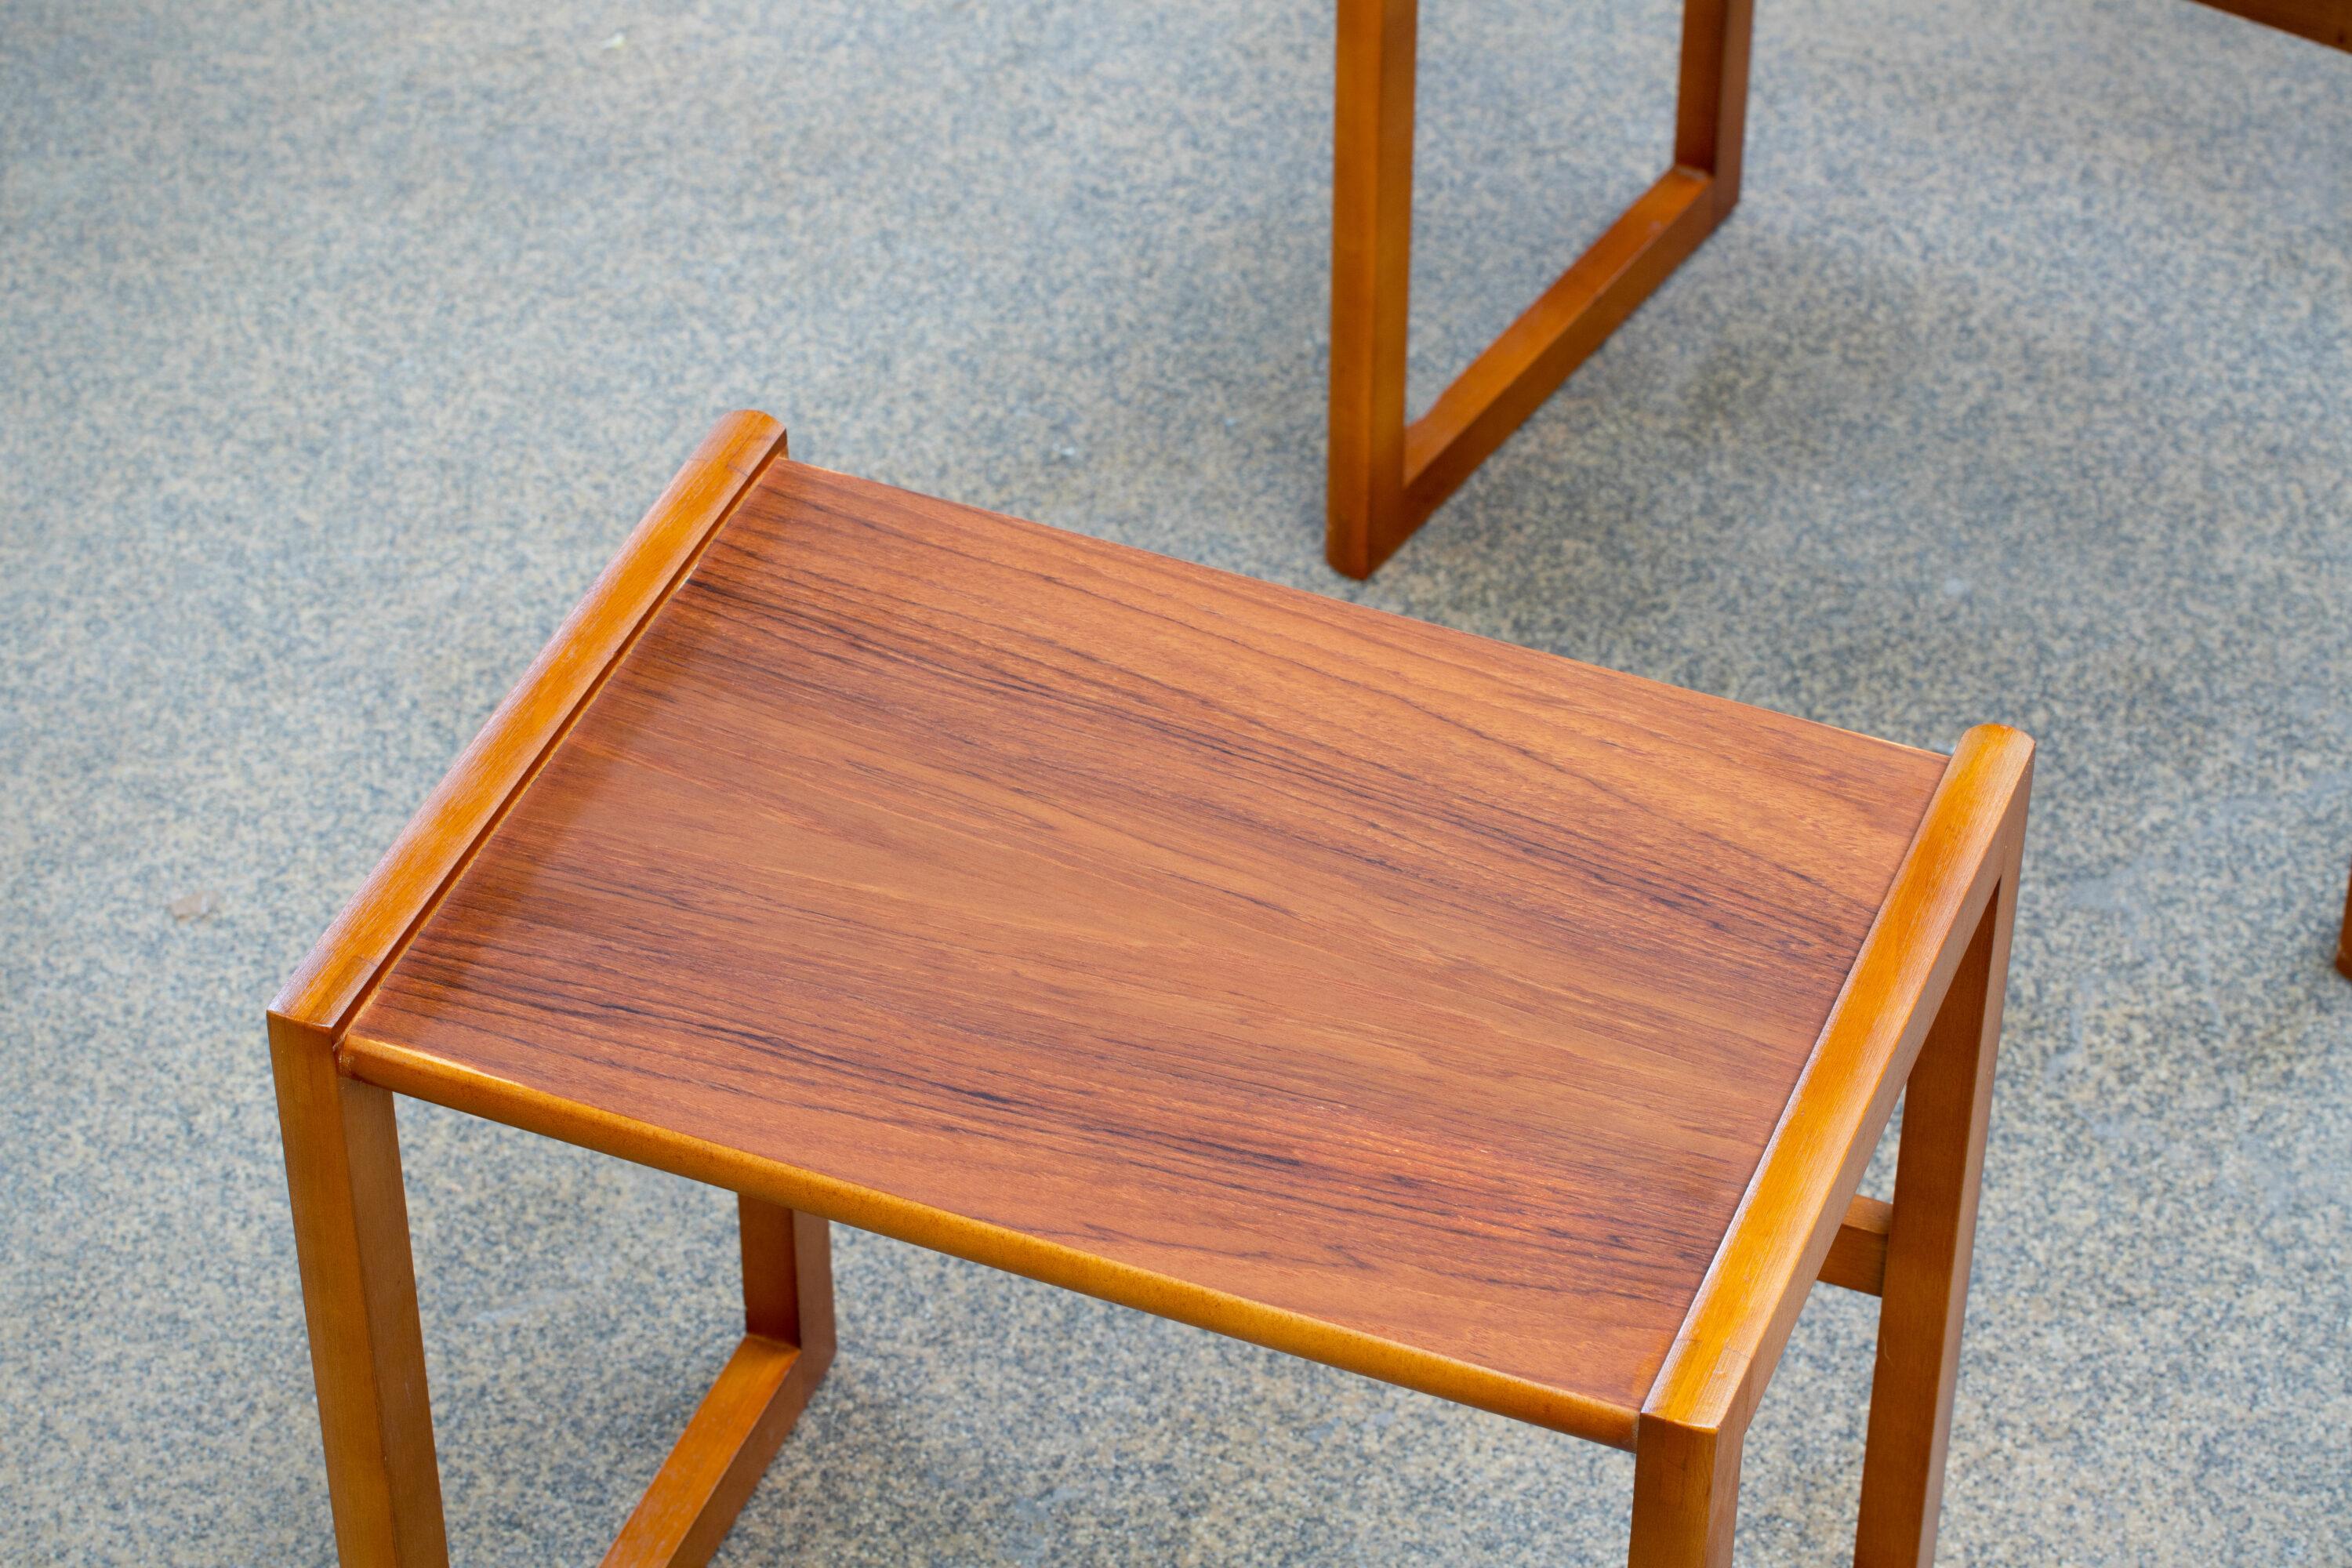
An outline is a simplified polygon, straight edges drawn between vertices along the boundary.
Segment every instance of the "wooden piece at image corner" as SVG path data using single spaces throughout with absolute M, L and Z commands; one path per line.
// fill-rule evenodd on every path
M 2239 16 L 2339 49 L 2352 51 L 2352 0 L 2203 0 L 2204 4 Z
M 1445 389 L 1420 419 L 1405 419 L 1417 0 L 1340 0 L 1335 126 L 1334 231 L 1326 555 L 1336 571 L 1367 578 L 1636 310 L 1735 206 L 1739 189 L 1753 0 L 1685 0 L 1673 165 Z
M 2352 979 L 2352 884 L 2348 884 L 2344 918 L 2339 930 L 2339 939 L 2335 963 L 2339 972 L 2348 979 Z

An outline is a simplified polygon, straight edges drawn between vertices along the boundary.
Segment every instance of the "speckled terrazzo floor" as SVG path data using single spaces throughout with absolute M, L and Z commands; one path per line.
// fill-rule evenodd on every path
M 1940 1558 L 1947 1564 L 2352 1563 L 2352 988 L 2327 969 L 2352 810 L 2352 59 L 2176 0 L 1773 0 L 1759 25 L 1747 198 L 1734 219 L 1368 589 L 1318 564 L 1331 6 L 905 0 L 653 11 L 559 1 L 525 6 L 0 5 L 0 1562 L 319 1563 L 332 1554 L 258 1015 L 270 991 L 717 412 L 765 406 L 813 460 L 1903 740 L 1941 745 L 1980 717 L 2024 724 L 2043 744 Z M 840 1234 L 841 1360 L 722 1553 L 726 1563 L 1591 1563 L 1622 1561 L 1629 1459 L 870 1237 Z M 731 1210 L 722 1195 L 421 1107 L 403 1125 L 451 1531 L 462 1563 L 592 1561 L 730 1342 Z M 1427 7 L 1414 366 L 1421 402 L 1662 163 L 1675 28 L 1668 4 L 1481 0 Z M 1738 1555 L 1755 1565 L 1843 1562 L 1856 1490 L 1872 1307 L 1822 1292 L 1750 1437 Z

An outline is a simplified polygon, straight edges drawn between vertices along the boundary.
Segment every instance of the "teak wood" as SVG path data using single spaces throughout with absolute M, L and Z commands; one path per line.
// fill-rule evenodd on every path
M 2032 745 L 1998 726 L 1971 730 L 1948 759 L 789 463 L 772 421 L 738 415 L 713 435 L 278 998 L 270 1023 L 338 1534 L 348 1563 L 437 1563 L 445 1553 L 389 1092 L 404 1092 L 732 1189 L 741 1195 L 747 1331 L 607 1561 L 698 1563 L 715 1546 L 823 1373 L 833 1348 L 826 1222 L 838 1220 L 1636 1452 L 1635 1563 L 1721 1563 L 1733 1531 L 1741 1435 L 1814 1280 L 1884 1295 L 1860 1560 L 1924 1562 L 1931 1550 Z M 1861 1171 L 1906 1082 L 1911 1092 L 1892 1205 L 1856 1194 Z
M 713 1553 L 824 1374 L 834 1352 L 829 1226 L 823 1220 L 744 1195 L 738 1204 L 748 1330 L 604 1560 L 605 1568 L 702 1563 Z
M 1735 206 L 1740 184 L 1752 0 L 1685 0 L 1674 156 L 1670 168 L 1413 422 L 1405 416 L 1417 0 L 1340 0 L 1339 16 L 1327 554 L 1335 570 L 1366 578 L 1630 315 Z

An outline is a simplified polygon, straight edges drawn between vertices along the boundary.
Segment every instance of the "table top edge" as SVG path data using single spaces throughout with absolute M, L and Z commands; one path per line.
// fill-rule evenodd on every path
M 786 447 L 786 433 L 772 416 L 748 409 L 723 416 L 679 469 L 587 592 L 440 780 L 268 1005 L 271 1035 L 331 1042 L 340 1037 L 414 932 L 659 607 L 677 589 L 719 528 Z
M 1643 1405 L 1642 1420 L 1707 1431 L 1741 1426 L 1752 1413 L 1856 1189 L 1943 994 L 1990 897 L 2018 872 L 2035 744 L 2029 735 L 2008 726 L 1989 723 L 1971 728 L 1960 740 L 1708 1268 Z
M 386 1089 L 1117 1304 L 1620 1449 L 1632 1449 L 1639 1412 L 1590 1394 L 1524 1378 L 821 1173 L 580 1102 L 353 1029 L 334 1048 L 339 1072 Z

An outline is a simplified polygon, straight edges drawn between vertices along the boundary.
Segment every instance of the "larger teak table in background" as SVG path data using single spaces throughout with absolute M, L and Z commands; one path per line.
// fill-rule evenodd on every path
M 823 1373 L 834 1348 L 827 1221 L 840 1221 L 1634 1452 L 1633 1563 L 1681 1567 L 1728 1561 L 1744 1432 L 1815 1279 L 1883 1296 L 1856 1559 L 1917 1565 L 1932 1557 L 2032 748 L 2011 730 L 1972 729 L 1949 759 L 790 463 L 772 421 L 738 415 L 706 442 L 275 1001 L 268 1021 L 336 1529 L 346 1563 L 439 1563 L 446 1552 L 391 1094 L 407 1093 L 740 1193 L 747 1331 L 607 1561 L 693 1563 L 713 1550 Z M 1893 1204 L 1855 1196 L 1865 1161 L 1908 1085 Z

